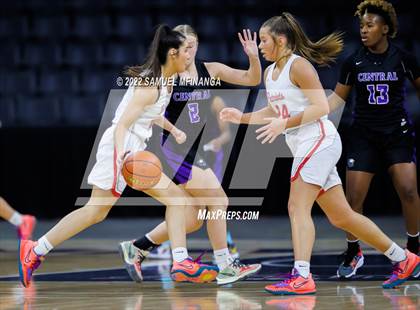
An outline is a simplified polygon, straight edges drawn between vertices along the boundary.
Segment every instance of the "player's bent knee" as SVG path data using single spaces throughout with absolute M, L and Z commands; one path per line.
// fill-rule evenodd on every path
M 355 220 L 355 216 L 357 216 L 357 212 L 356 214 L 353 210 L 348 210 L 332 216 L 329 216 L 328 218 L 331 224 L 337 228 L 348 231 L 348 228 L 352 226 Z
M 112 207 L 110 206 L 93 206 L 87 205 L 84 207 L 86 215 L 85 213 L 85 215 L 88 220 L 91 224 L 95 224 L 103 221 L 107 216 L 109 212 Z

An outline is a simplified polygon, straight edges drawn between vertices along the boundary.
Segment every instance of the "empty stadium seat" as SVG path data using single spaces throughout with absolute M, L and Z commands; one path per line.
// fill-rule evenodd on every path
M 39 39 L 46 39 L 50 40 L 54 38 L 59 38 L 63 37 L 67 35 L 69 31 L 69 18 L 66 16 L 36 16 L 33 21 L 29 26 L 29 35 L 34 38 Z
M 2 71 L 0 74 L 0 93 L 7 95 L 15 95 L 24 93 L 25 94 L 35 93 L 36 89 L 36 79 L 34 71 L 24 70 L 26 71 Z
M 353 17 L 351 13 L 347 15 L 335 15 L 333 19 L 333 30 L 336 31 L 341 31 L 345 33 L 347 37 L 351 37 L 355 38 L 360 36 L 359 25 L 359 21 L 358 17 L 354 16 Z
M 302 27 L 304 31 L 308 36 L 310 38 L 314 41 L 318 40 L 322 37 L 328 34 L 327 28 L 325 22 L 325 18 L 319 18 L 319 16 L 296 16 L 297 19 Z
M 157 17 L 157 22 L 160 24 L 166 24 L 170 27 L 172 28 L 178 25 L 183 24 L 187 24 L 192 25 L 192 19 L 190 15 L 173 15 L 163 14 L 159 14 Z M 155 24 L 154 27 L 156 26 Z
M 26 18 L 22 17 L 12 17 L 2 16 L 0 19 L 0 39 L 6 39 L 8 38 L 13 39 L 17 39 L 26 37 L 28 31 L 27 26 L 27 22 Z
M 93 71 L 88 69 L 82 73 L 81 80 L 81 91 L 85 93 L 96 93 L 100 92 L 106 94 L 113 88 L 117 88 L 116 82 L 116 78 L 121 74 L 115 71 L 108 71 L 104 70 L 98 71 Z
M 0 65 L 3 66 L 11 66 L 16 65 L 19 61 L 19 49 L 16 43 L 10 42 L 12 43 L 8 43 L 0 44 Z
M 199 46 L 197 56 L 198 58 L 204 60 L 202 61 L 206 61 L 213 62 L 214 61 L 226 63 L 229 61 L 229 54 L 228 49 L 225 42 L 223 41 L 219 41 L 221 42 L 206 43 L 208 42 L 200 43 Z
M 259 30 L 262 25 L 268 18 L 262 16 L 258 16 L 242 15 L 240 18 L 239 27 L 241 27 L 236 30 L 236 32 L 242 31 L 242 29 L 249 29 L 253 32 L 257 32 L 257 35 Z
M 0 97 L 0 128 L 2 127 L 6 127 L 11 126 L 15 124 L 15 103 L 13 97 Z
M 201 37 L 212 38 L 218 38 L 220 39 L 226 37 L 230 38 L 237 32 L 234 26 L 233 22 L 233 18 L 229 16 L 220 16 L 202 15 L 198 16 L 197 23 L 197 30 L 199 38 Z
M 60 109 L 64 125 L 75 126 L 97 126 L 100 122 L 105 103 L 104 101 L 104 97 L 99 95 L 92 95 L 88 96 L 65 96 L 60 99 Z
M 246 55 L 240 42 L 237 39 L 237 42 L 232 42 L 232 51 L 229 56 L 231 56 L 230 57 L 229 61 L 236 66 L 238 66 L 242 69 L 249 65 L 248 56 Z
M 121 15 L 116 17 L 115 27 L 113 27 L 112 32 L 113 36 L 118 36 L 129 39 L 135 39 L 140 40 L 149 37 L 152 31 L 152 21 L 150 15 L 141 15 L 129 16 Z
M 49 65 L 50 66 L 60 65 L 62 61 L 61 52 L 60 47 L 56 44 L 32 44 L 31 43 L 23 45 L 22 57 L 19 62 L 24 65 L 31 66 Z
M 24 126 L 32 127 L 55 126 L 60 124 L 60 114 L 58 101 L 55 97 L 45 96 L 37 97 L 39 96 L 18 96 L 16 108 L 16 120 L 19 125 Z
M 40 80 L 39 88 L 40 92 L 47 94 L 60 93 L 74 93 L 78 91 L 78 82 L 77 73 L 72 70 L 46 70 L 41 73 Z
M 103 63 L 108 65 L 121 66 L 137 64 L 141 63 L 145 55 L 145 51 L 142 45 L 134 45 L 118 43 L 110 43 L 104 47 L 104 54 Z
M 95 44 L 83 44 L 69 43 L 64 46 L 63 63 L 67 65 L 78 66 L 86 65 L 90 66 L 95 65 L 100 63 L 101 51 L 99 45 Z
M 110 22 L 108 17 L 104 16 L 96 16 L 86 15 L 84 16 L 79 16 L 75 17 L 72 27 L 70 29 L 70 36 L 83 39 L 100 39 L 109 35 L 110 31 Z

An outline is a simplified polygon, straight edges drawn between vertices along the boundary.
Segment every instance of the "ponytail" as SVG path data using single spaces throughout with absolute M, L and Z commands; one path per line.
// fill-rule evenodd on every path
M 273 34 L 278 35 L 282 34 L 286 36 L 288 41 L 289 47 L 293 52 L 296 52 L 310 61 L 323 66 L 335 61 L 335 57 L 343 50 L 343 33 L 339 32 L 335 32 L 322 38 L 316 42 L 312 42 L 305 33 L 298 21 L 294 18 L 292 14 L 286 12 L 278 16 L 271 18 L 264 23 L 262 27 L 268 27 Z
M 148 54 L 145 61 L 144 65 L 133 66 L 127 67 L 124 72 L 127 76 L 137 77 L 141 76 L 142 77 L 157 78 L 161 76 L 161 66 L 165 64 L 167 60 L 167 55 L 168 51 L 172 48 L 179 49 L 185 39 L 184 35 L 176 31 L 172 30 L 169 26 L 162 24 L 157 27 L 153 40 L 149 48 Z

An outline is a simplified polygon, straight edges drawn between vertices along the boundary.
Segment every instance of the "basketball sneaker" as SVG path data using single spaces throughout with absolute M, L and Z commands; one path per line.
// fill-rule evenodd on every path
M 420 274 L 420 257 L 405 249 L 406 259 L 400 262 L 394 264 L 392 270 L 393 270 L 392 274 L 388 280 L 384 281 L 382 287 L 386 289 L 393 288 L 403 283 L 408 280 L 411 275 L 417 278 Z
M 312 277 L 312 274 L 309 274 L 308 278 L 304 278 L 298 273 L 296 269 L 293 269 L 291 274 L 284 280 L 278 283 L 266 286 L 265 289 L 268 292 L 275 295 L 301 295 L 312 294 L 316 293 L 316 288 L 315 283 Z
M 179 282 L 207 283 L 213 281 L 216 277 L 218 273 L 218 269 L 217 266 L 203 264 L 198 259 L 193 261 L 190 257 L 180 262 L 174 262 L 171 271 L 171 277 L 174 281 Z
M 168 260 L 172 259 L 170 244 L 169 242 L 165 242 L 160 245 L 161 246 L 156 247 L 152 250 L 149 253 L 148 258 L 151 259 Z
M 230 264 L 220 271 L 217 277 L 217 285 L 223 285 L 235 282 L 253 274 L 257 273 L 261 268 L 261 264 L 251 264 L 247 265 L 240 262 L 239 259 L 234 259 Z
M 148 251 L 142 250 L 137 248 L 133 245 L 134 240 L 130 241 L 126 241 L 119 243 L 119 251 L 120 255 L 124 261 L 125 267 L 131 279 L 136 282 L 142 282 L 143 278 L 141 268 L 142 263 L 149 253 Z
M 364 257 L 362 252 L 360 248 L 357 254 L 353 256 L 347 249 L 347 251 L 343 253 L 344 259 L 344 261 L 340 264 L 338 269 L 337 272 L 337 277 L 342 278 L 350 278 L 355 275 L 358 269 L 363 266 L 364 262 Z
M 45 258 L 37 255 L 34 251 L 34 247 L 38 244 L 35 241 L 19 239 L 19 259 L 18 263 L 19 275 L 20 280 L 24 287 L 29 287 L 32 279 L 32 275 L 35 270 L 39 267 L 41 263 Z
M 17 228 L 18 237 L 25 240 L 30 239 L 32 238 L 32 234 L 36 224 L 36 219 L 34 216 L 30 215 L 23 215 L 22 218 L 22 223 Z

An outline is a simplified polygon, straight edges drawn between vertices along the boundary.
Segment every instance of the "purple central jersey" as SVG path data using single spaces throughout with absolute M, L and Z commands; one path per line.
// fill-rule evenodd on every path
M 162 137 L 161 146 L 167 163 L 175 174 L 173 179 L 175 183 L 180 184 L 186 183 L 191 177 L 191 171 L 192 167 L 197 161 L 197 154 L 209 114 L 211 111 L 211 89 L 207 86 L 202 87 L 193 85 L 180 85 L 180 80 L 178 79 L 170 100 L 165 112 L 165 117 L 179 129 L 185 132 L 187 136 L 187 140 L 194 138 L 195 142 L 185 143 L 180 145 L 176 143 L 175 139 L 165 130 Z M 209 79 L 210 76 L 203 62 L 197 61 L 196 65 L 198 76 L 198 80 L 203 79 Z M 206 168 L 204 159 L 200 158 L 204 168 Z
M 405 77 L 412 81 L 416 79 L 420 76 L 420 71 L 419 66 L 414 57 L 408 54 L 396 46 L 390 43 L 387 51 L 382 54 L 374 54 L 364 47 L 360 49 L 348 58 L 343 65 L 339 81 L 343 85 L 354 85 L 356 92 L 356 104 L 354 110 L 354 122 L 377 132 L 387 132 L 391 131 L 396 127 L 400 126 L 402 119 L 408 119 L 405 104 L 406 91 L 405 86 Z

